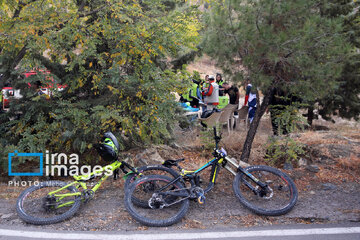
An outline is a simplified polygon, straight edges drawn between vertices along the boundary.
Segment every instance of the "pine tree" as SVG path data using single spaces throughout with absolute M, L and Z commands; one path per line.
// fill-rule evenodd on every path
M 317 100 L 318 112 L 325 120 L 332 120 L 332 116 L 335 115 L 345 118 L 358 120 L 360 113 L 360 51 L 359 53 L 360 45 L 360 27 L 359 23 L 360 19 L 360 14 L 359 9 L 360 3 L 349 0 L 345 1 L 333 0 L 328 4 L 322 6 L 322 14 L 328 18 L 341 17 L 343 20 L 343 31 L 342 33 L 351 45 L 353 49 L 349 54 L 349 57 L 345 63 L 340 77 L 337 80 L 336 88 L 329 94 L 323 98 Z M 310 125 L 312 122 L 311 116 L 314 116 L 313 110 L 314 106 L 312 104 L 308 116 L 308 121 Z
M 303 101 L 309 102 L 325 96 L 336 87 L 336 80 L 340 75 L 343 63 L 346 58 L 350 48 L 343 38 L 341 19 L 335 17 L 330 19 L 321 15 L 321 1 L 311 0 L 278 1 L 268 0 L 249 0 L 245 1 L 225 0 L 218 2 L 212 2 L 209 13 L 206 19 L 207 26 L 206 39 L 207 44 L 205 48 L 208 54 L 218 61 L 225 73 L 232 77 L 234 81 L 240 81 L 246 77 L 251 79 L 253 86 L 257 90 L 257 111 L 246 138 L 241 157 L 241 161 L 248 161 L 250 154 L 252 142 L 255 136 L 257 128 L 261 118 L 268 106 L 275 89 L 279 89 L 294 95 L 301 96 Z M 260 105 L 259 96 L 259 90 L 263 93 L 264 97 Z

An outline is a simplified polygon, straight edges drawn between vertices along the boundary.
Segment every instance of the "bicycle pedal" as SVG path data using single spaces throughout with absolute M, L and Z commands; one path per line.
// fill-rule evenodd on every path
M 203 196 L 199 196 L 197 199 L 199 204 L 201 204 L 201 205 L 205 203 L 205 197 Z

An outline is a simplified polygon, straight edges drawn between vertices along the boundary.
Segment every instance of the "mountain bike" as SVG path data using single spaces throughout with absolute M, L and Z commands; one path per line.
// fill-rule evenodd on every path
M 114 162 L 91 173 L 86 175 L 73 176 L 74 181 L 67 183 L 63 181 L 46 181 L 32 186 L 23 191 L 17 199 L 16 208 L 19 217 L 28 223 L 39 225 L 52 224 L 63 221 L 71 217 L 79 210 L 81 203 L 86 203 L 93 198 L 96 192 L 104 181 L 111 175 L 114 177 L 114 180 L 118 179 L 120 169 L 125 175 L 126 180 L 124 185 L 124 189 L 137 178 L 149 174 L 162 174 L 177 177 L 178 173 L 174 170 L 161 165 L 144 166 L 136 168 L 127 163 L 127 159 L 123 160 L 119 159 L 117 151 L 111 151 L 120 148 L 116 138 L 112 133 L 108 132 L 105 136 L 104 142 L 97 147 L 99 154 L 107 161 L 113 160 Z M 96 178 L 100 178 L 92 188 L 88 187 L 88 182 Z M 143 202 L 137 198 L 133 198 L 134 204 L 144 206 Z M 105 174 L 110 172 L 112 174 Z
M 175 177 L 156 175 L 149 175 L 139 178 L 131 183 L 125 191 L 124 201 L 126 209 L 132 217 L 141 223 L 147 226 L 160 227 L 170 226 L 180 221 L 185 215 L 189 208 L 189 201 L 194 200 L 201 204 L 205 202 L 205 195 L 214 188 L 219 171 L 222 167 L 226 169 L 235 176 L 233 183 L 233 190 L 236 196 L 242 204 L 256 214 L 271 216 L 281 215 L 287 213 L 293 208 L 297 201 L 298 193 L 296 186 L 289 176 L 277 169 L 267 166 L 253 166 L 242 168 L 231 159 L 223 148 L 219 149 L 218 145 L 222 137 L 217 135 L 215 126 L 214 131 L 215 148 L 213 152 L 214 158 L 195 171 L 186 170 L 179 166 L 179 163 L 185 159 L 173 160 L 168 160 L 164 164 L 169 167 L 176 167 L 179 171 L 179 175 Z M 211 167 L 210 180 L 208 185 L 204 190 L 201 183 L 200 173 L 205 169 Z M 136 198 L 147 205 L 135 204 L 133 200 Z

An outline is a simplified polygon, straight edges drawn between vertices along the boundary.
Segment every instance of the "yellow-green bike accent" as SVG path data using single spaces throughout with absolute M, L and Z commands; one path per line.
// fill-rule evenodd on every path
M 106 171 L 111 171 L 111 173 L 118 169 L 122 166 L 123 162 L 122 162 L 117 161 L 113 163 L 91 173 L 87 175 L 72 176 L 75 180 L 74 182 L 67 184 L 67 185 L 56 190 L 48 193 L 48 196 L 52 196 L 57 197 L 57 202 L 58 202 L 67 197 L 77 196 L 81 196 L 81 192 L 72 193 L 60 194 L 56 194 L 66 189 L 71 186 L 75 186 L 77 189 L 81 188 L 84 190 L 88 190 L 88 189 L 86 182 L 84 182 L 98 175 L 100 175 Z M 113 174 L 104 174 L 99 181 L 91 190 L 94 193 L 98 190 L 101 185 L 108 177 L 112 175 Z M 74 204 L 74 201 L 69 201 L 67 202 L 57 206 L 57 208 L 59 208 L 67 206 Z

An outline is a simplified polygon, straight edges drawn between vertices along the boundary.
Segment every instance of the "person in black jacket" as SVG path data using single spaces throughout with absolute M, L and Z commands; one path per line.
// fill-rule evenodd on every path
M 278 135 L 280 134 L 279 130 L 282 132 L 280 133 L 285 135 L 289 133 L 287 127 L 287 123 L 284 122 L 279 124 L 277 120 L 282 111 L 286 111 L 288 107 L 289 106 L 296 102 L 301 102 L 301 99 L 290 94 L 280 88 L 275 88 L 269 104 L 270 114 L 273 132 L 274 135 Z M 295 113 L 290 113 L 293 114 Z
M 224 94 L 228 94 L 229 96 L 229 103 L 232 104 L 239 104 L 239 96 L 240 98 L 239 89 L 237 87 L 230 84 L 226 82 L 225 81 L 222 85 L 225 90 L 224 89 Z

